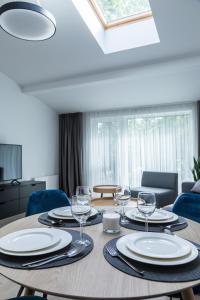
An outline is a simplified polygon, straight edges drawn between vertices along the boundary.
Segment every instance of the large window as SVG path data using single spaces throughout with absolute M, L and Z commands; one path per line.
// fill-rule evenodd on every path
M 145 170 L 173 172 L 178 172 L 180 182 L 191 177 L 192 158 L 195 153 L 194 139 L 193 136 L 195 126 L 194 123 L 194 110 L 189 105 L 188 109 L 173 111 L 165 111 L 145 113 L 114 112 L 109 115 L 108 113 L 102 113 L 86 114 L 86 123 L 85 130 L 86 134 L 85 155 L 85 178 L 88 184 L 128 184 L 132 186 L 140 186 L 142 171 Z
M 123 24 L 130 22 L 141 20 L 152 16 L 151 8 L 149 2 L 149 0 L 89 0 L 97 15 L 104 27 L 106 29 Z

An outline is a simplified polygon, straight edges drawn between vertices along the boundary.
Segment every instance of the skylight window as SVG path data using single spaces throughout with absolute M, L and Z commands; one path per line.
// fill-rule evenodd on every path
M 148 0 L 72 0 L 72 1 L 91 33 L 102 50 L 105 54 L 109 54 L 117 52 L 136 48 L 155 44 L 160 42 L 160 41 L 156 26 L 149 2 Z
M 149 2 L 149 0 L 89 0 L 97 15 L 106 30 L 107 29 L 116 26 L 144 19 L 151 17 L 152 17 L 152 13 L 151 8 Z

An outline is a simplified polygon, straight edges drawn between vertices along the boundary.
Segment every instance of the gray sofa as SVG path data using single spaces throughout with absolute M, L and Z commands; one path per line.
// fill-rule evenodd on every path
M 190 192 L 195 183 L 196 182 L 183 182 L 182 185 L 182 193 L 185 193 Z
M 137 197 L 139 192 L 142 191 L 147 192 L 151 192 L 155 193 L 156 197 L 156 202 L 157 208 L 163 207 L 170 204 L 174 203 L 175 200 L 178 195 L 178 175 L 177 173 L 157 172 L 152 172 L 144 171 L 142 176 L 141 187 L 139 187 L 131 189 L 131 196 L 135 198 Z

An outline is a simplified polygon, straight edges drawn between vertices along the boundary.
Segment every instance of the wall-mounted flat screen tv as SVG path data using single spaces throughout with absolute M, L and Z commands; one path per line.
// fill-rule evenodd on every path
M 22 145 L 4 144 L 0 144 L 0 181 L 8 181 L 12 180 L 21 179 L 22 177 Z

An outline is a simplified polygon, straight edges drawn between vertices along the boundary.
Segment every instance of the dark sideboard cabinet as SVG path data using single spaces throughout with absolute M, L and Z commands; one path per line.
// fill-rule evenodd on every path
M 0 219 L 2 219 L 10 217 L 15 215 L 20 214 L 25 212 L 27 207 L 29 196 L 30 196 L 32 192 L 46 189 L 46 182 L 44 181 L 23 181 L 19 184 L 14 184 L 16 185 L 8 184 L 0 184 Z

